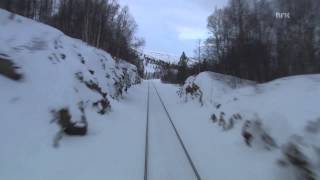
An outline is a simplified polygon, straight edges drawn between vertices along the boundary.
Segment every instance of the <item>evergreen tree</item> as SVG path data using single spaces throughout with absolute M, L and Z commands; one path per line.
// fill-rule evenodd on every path
M 188 75 L 188 67 L 187 65 L 188 59 L 185 53 L 186 52 L 183 52 L 178 63 L 178 70 L 177 79 L 179 83 L 184 83 L 184 82 Z

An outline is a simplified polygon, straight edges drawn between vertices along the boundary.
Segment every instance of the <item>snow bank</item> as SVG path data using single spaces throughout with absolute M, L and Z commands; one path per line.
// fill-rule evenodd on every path
M 51 27 L 0 9 L 0 61 L 7 61 L 13 63 L 15 67 L 20 67 L 16 70 L 23 76 L 21 80 L 15 81 L 4 76 L 0 73 L 0 112 L 1 116 L 0 121 L 0 140 L 1 144 L 0 153 L 0 168 L 2 173 L 13 169 L 20 163 L 15 160 L 22 160 L 28 158 L 26 154 L 31 155 L 40 151 L 48 151 L 48 147 L 52 148 L 51 144 L 53 139 L 59 128 L 56 123 L 49 123 L 53 118 L 51 111 L 58 111 L 59 109 L 66 108 L 70 111 L 72 121 L 80 121 L 83 114 L 79 108 L 79 103 L 83 103 L 90 131 L 90 124 L 101 110 L 102 106 L 101 100 L 112 103 L 130 86 L 140 82 L 136 67 L 123 61 L 117 62 L 107 53 L 103 51 L 90 46 L 79 40 L 71 38 L 65 35 L 60 31 Z
M 233 77 L 210 72 L 205 72 L 195 76 L 189 77 L 184 85 L 179 91 L 181 96 L 184 101 L 190 101 L 190 96 L 187 92 L 187 88 L 194 84 L 199 87 L 199 91 L 203 92 L 202 98 L 206 108 L 213 114 L 212 118 L 218 127 L 227 124 L 232 121 L 234 128 L 225 133 L 230 133 L 236 136 L 242 136 L 245 123 L 258 124 L 251 132 L 254 139 L 265 139 L 266 136 L 270 143 L 276 143 L 277 149 L 272 151 L 278 152 L 282 152 L 283 159 L 286 159 L 287 167 L 296 168 L 295 173 L 299 168 L 300 177 L 307 177 L 306 172 L 312 171 L 313 175 L 319 173 L 320 156 L 319 149 L 320 132 L 318 130 L 319 126 L 317 122 L 320 117 L 319 105 L 320 95 L 320 75 L 306 75 L 283 78 L 262 84 L 256 84 L 252 82 Z M 301 154 L 301 158 L 308 162 L 308 168 L 304 167 L 298 167 L 288 155 L 295 147 Z M 242 115 L 242 120 L 235 120 L 234 116 L 238 114 Z M 253 146 L 259 149 L 266 146 Z M 245 140 L 243 137 L 243 142 L 245 145 Z M 289 145 L 294 143 L 294 146 Z
M 187 93 L 186 90 L 189 85 L 189 87 L 194 84 L 200 87 L 201 93 L 202 93 L 203 103 L 212 103 L 213 101 L 218 99 L 223 95 L 230 92 L 231 91 L 238 88 L 243 87 L 254 84 L 254 82 L 234 77 L 212 72 L 203 72 L 196 76 L 190 76 L 186 81 L 184 85 L 180 90 L 180 97 L 184 96 L 185 101 L 188 101 L 188 97 L 190 100 L 190 94 Z M 191 99 L 195 99 L 193 98 L 191 94 Z

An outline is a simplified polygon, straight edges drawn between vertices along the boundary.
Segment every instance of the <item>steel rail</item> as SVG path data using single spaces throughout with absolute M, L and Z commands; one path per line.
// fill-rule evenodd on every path
M 148 178 L 148 165 L 149 149 L 149 137 L 148 139 L 149 135 L 149 103 L 150 99 L 149 101 L 150 95 L 150 83 L 148 83 L 148 87 L 147 102 L 147 108 L 146 123 L 145 144 L 145 154 L 144 171 L 144 180 L 147 180 Z
M 166 113 L 171 125 L 172 126 L 177 137 L 179 141 L 190 164 L 196 176 L 197 180 L 201 180 L 201 177 L 197 169 L 194 164 L 193 160 L 192 160 L 190 155 L 186 148 L 180 135 L 175 125 L 174 124 L 172 119 L 164 103 L 164 102 L 161 97 L 157 89 L 154 84 L 152 84 L 156 92 L 163 107 Z

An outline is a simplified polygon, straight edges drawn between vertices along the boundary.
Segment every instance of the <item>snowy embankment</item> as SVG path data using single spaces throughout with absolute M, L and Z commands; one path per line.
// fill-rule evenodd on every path
M 318 179 L 320 166 L 320 111 L 319 107 L 320 93 L 320 75 L 308 75 L 288 77 L 261 84 L 256 84 L 252 82 L 233 77 L 210 72 L 205 72 L 195 76 L 189 77 L 184 85 L 178 92 L 183 102 L 187 102 L 185 107 L 203 112 L 196 121 L 200 124 L 201 117 L 205 117 L 211 121 L 206 126 L 214 126 L 215 128 L 202 127 L 200 131 L 215 131 L 206 133 L 209 135 L 213 133 L 214 137 L 215 145 L 214 149 L 225 149 L 220 152 L 216 150 L 212 163 L 221 163 L 221 166 L 228 166 L 229 161 L 234 162 L 233 166 L 238 169 L 237 174 L 242 177 L 239 179 L 291 179 L 294 177 L 299 177 L 296 179 Z M 198 143 L 197 146 L 210 149 L 212 147 L 204 143 Z M 242 175 L 249 167 L 253 170 L 252 174 Z M 228 179 L 229 175 L 211 176 L 211 177 Z M 275 168 L 281 169 L 283 171 L 275 171 Z M 227 153 L 235 153 L 235 156 Z M 264 176 L 258 177 L 259 173 Z M 201 108 L 199 102 L 203 105 Z M 187 112 L 192 110 L 183 110 Z M 202 125 L 195 125 L 194 127 Z
M 123 61 L 116 62 L 108 53 L 90 46 L 79 40 L 68 37 L 58 30 L 51 27 L 11 13 L 0 9 L 0 123 L 0 140 L 1 144 L 0 153 L 0 179 L 55 179 L 79 177 L 74 170 L 79 169 L 81 163 L 92 164 L 90 160 L 95 161 L 98 167 L 105 163 L 100 155 L 108 151 L 100 145 L 107 137 L 95 139 L 89 136 L 101 133 L 101 128 L 107 128 L 101 120 L 107 119 L 108 115 L 104 115 L 109 111 L 117 111 L 118 101 L 130 86 L 140 82 L 136 67 Z M 67 137 L 61 137 L 61 129 L 67 128 L 71 125 L 80 128 L 85 125 L 89 140 L 84 140 L 86 145 L 80 143 L 78 139 L 71 140 Z M 105 170 L 95 171 L 93 167 L 82 170 L 84 171 L 78 175 L 84 179 L 101 178 L 99 173 Z M 67 145 L 67 149 L 62 153 L 54 150 L 53 145 L 57 147 Z M 67 118 L 68 122 L 62 122 L 62 118 Z M 91 158 L 87 157 L 85 153 L 91 154 Z M 73 142 L 78 147 L 72 147 Z M 119 175 L 118 171 L 113 172 Z M 84 169 L 87 165 L 82 165 Z

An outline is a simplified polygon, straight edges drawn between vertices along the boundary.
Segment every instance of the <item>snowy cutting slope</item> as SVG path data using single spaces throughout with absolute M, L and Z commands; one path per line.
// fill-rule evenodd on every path
M 301 175 L 304 170 L 300 169 L 293 165 L 293 161 L 288 160 L 286 153 L 295 151 L 288 151 L 289 145 L 293 145 L 298 148 L 299 153 L 295 153 L 295 156 L 305 159 L 308 164 L 305 173 L 311 170 L 315 177 L 319 178 L 320 166 L 319 140 L 320 134 L 320 113 L 319 109 L 320 91 L 320 75 L 307 75 L 288 77 L 262 84 L 255 84 L 249 81 L 243 80 L 230 76 L 209 72 L 205 72 L 195 76 L 189 77 L 182 89 L 180 89 L 181 96 L 180 101 L 180 108 L 178 109 L 171 106 L 176 115 L 175 118 L 185 133 L 185 139 L 190 139 L 189 143 L 191 144 L 194 151 L 199 160 L 200 167 L 207 170 L 206 175 L 212 179 L 253 179 L 292 179 L 295 177 L 302 179 L 297 173 Z M 261 124 L 248 131 L 253 135 L 252 147 L 246 146 L 244 139 L 242 135 L 246 120 L 253 122 L 261 122 Z M 201 88 L 203 96 L 204 106 L 201 107 L 197 97 L 186 94 L 186 88 L 194 83 Z M 268 134 L 276 144 L 275 148 L 266 143 L 259 135 Z M 234 118 L 235 113 L 242 115 L 242 120 L 238 120 Z M 217 118 L 216 122 L 212 122 L 211 117 L 213 113 Z M 236 169 L 233 173 L 229 174 L 223 169 L 230 170 Z M 199 155 L 203 150 L 207 155 L 206 157 Z M 214 169 L 218 170 L 216 174 L 210 174 Z M 280 167 L 279 163 L 279 159 L 283 163 Z M 233 124 L 229 125 L 232 118 Z M 222 115 L 224 120 L 220 121 Z M 171 96 L 166 99 L 172 99 Z M 298 155 L 301 151 L 302 155 Z
M 0 179 L 9 179 L 16 180 L 25 178 L 30 179 L 60 179 L 64 177 L 72 180 L 81 166 L 86 169 L 78 176 L 83 179 L 94 178 L 97 171 L 93 169 L 96 162 L 96 169 L 101 169 L 107 160 L 100 156 L 104 153 L 117 151 L 121 152 L 120 148 L 114 143 L 115 151 L 111 148 L 101 147 L 102 143 L 110 137 L 108 133 L 113 132 L 113 136 L 118 134 L 112 128 L 121 127 L 128 132 L 127 136 L 119 134 L 118 140 L 134 137 L 120 122 L 112 122 L 107 115 L 101 115 L 97 112 L 103 108 L 101 104 L 94 106 L 93 104 L 105 99 L 111 103 L 111 112 L 117 112 L 126 109 L 116 101 L 120 98 L 119 86 L 124 89 L 140 81 L 136 67 L 123 61 L 116 63 L 108 53 L 90 46 L 79 40 L 68 37 L 58 30 L 51 27 L 11 13 L 0 9 L 0 67 L 5 62 L 10 62 L 19 68 L 18 73 L 22 75 L 22 79 L 17 81 L 9 78 L 0 73 L 0 140 L 1 144 L 0 153 Z M 84 103 L 86 116 L 89 126 L 87 137 L 79 138 L 64 137 L 60 143 L 63 150 L 52 148 L 53 140 L 60 127 L 55 123 L 50 123 L 54 117 L 50 111 L 68 107 L 72 117 L 72 121 L 78 121 L 82 118 L 79 106 L 80 102 Z M 108 173 L 109 177 L 116 177 L 120 174 L 115 170 L 114 175 Z M 135 170 L 127 176 L 134 176 Z M 80 166 L 84 161 L 88 164 Z M 106 155 L 104 158 L 113 159 Z M 93 168 L 85 168 L 89 165 Z M 126 121 L 126 125 L 131 123 Z M 99 174 L 97 178 L 102 178 Z M 98 172 L 106 172 L 102 170 Z

